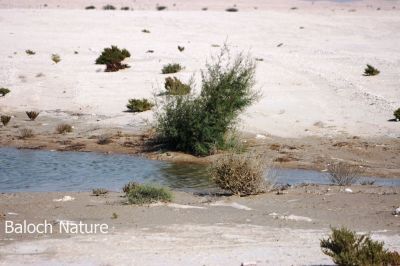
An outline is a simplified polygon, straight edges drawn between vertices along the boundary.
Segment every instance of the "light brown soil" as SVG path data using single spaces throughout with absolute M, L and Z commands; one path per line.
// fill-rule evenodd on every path
M 352 186 L 352 193 L 345 192 L 345 187 L 308 185 L 309 186 L 299 186 L 278 192 L 272 192 L 262 195 L 247 197 L 204 195 L 197 195 L 181 192 L 174 192 L 174 198 L 173 203 L 178 205 L 136 206 L 126 204 L 126 199 L 122 193 L 110 192 L 103 196 L 94 196 L 87 192 L 62 193 L 58 192 L 40 193 L 4 193 L 0 195 L 0 204 L 1 216 L 0 227 L 4 229 L 4 220 L 19 222 L 26 220 L 31 223 L 40 223 L 46 220 L 54 223 L 59 220 L 81 221 L 85 223 L 106 223 L 116 232 L 131 228 L 153 228 L 161 226 L 192 224 L 211 225 L 220 223 L 239 224 L 305 229 L 327 229 L 331 226 L 344 226 L 361 231 L 370 231 L 385 230 L 389 234 L 400 234 L 400 219 L 392 214 L 394 210 L 400 206 L 399 188 L 364 186 Z M 0 242 L 8 243 L 10 238 L 14 240 L 33 239 L 46 237 L 65 237 L 66 235 L 54 234 L 50 235 L 6 235 L 3 229 L 0 234 Z M 67 195 L 73 197 L 73 201 L 59 202 L 52 201 Z M 306 221 L 288 218 L 289 215 L 311 219 Z M 182 205 L 202 207 L 202 209 L 191 208 L 183 209 Z M 213 204 L 222 202 L 224 206 L 213 206 Z M 239 204 L 236 209 L 231 203 Z

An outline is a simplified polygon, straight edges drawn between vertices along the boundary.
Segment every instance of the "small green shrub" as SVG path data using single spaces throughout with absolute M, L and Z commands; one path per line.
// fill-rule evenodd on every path
M 179 46 L 178 44 L 178 47 L 177 47 L 180 52 L 182 52 L 186 49 L 185 48 L 184 46 Z
M 96 60 L 96 64 L 105 64 L 106 66 L 106 72 L 113 72 L 130 67 L 126 64 L 122 64 L 121 62 L 125 59 L 130 57 L 131 55 L 128 50 L 124 49 L 120 49 L 116 46 L 111 45 L 111 48 L 105 48 L 102 53 Z
M 175 77 L 171 78 L 172 77 L 167 77 L 165 80 L 165 86 L 166 94 L 171 95 L 184 95 L 189 94 L 191 90 L 191 86 L 187 84 L 182 83 L 179 79 Z
M 128 103 L 126 106 L 130 112 L 143 112 L 151 109 L 154 105 L 154 104 L 148 101 L 148 100 L 144 98 L 142 99 L 130 99 L 129 98 Z
M 379 74 L 380 72 L 379 70 L 368 64 L 367 65 L 367 66 L 364 71 L 364 76 L 374 76 Z
M 347 186 L 355 183 L 360 177 L 363 172 L 361 168 L 360 167 L 356 165 L 352 165 L 344 162 L 340 162 L 336 163 L 332 163 L 327 166 L 329 177 L 332 183 L 336 184 L 340 186 Z
M 34 136 L 33 130 L 28 128 L 23 128 L 19 130 L 20 134 L 20 138 L 23 139 L 30 138 Z
M 3 125 L 6 126 L 7 126 L 7 125 L 10 121 L 11 120 L 11 116 L 5 115 L 1 115 L 0 119 Z
M 25 51 L 26 53 L 26 54 L 30 55 L 34 55 L 37 54 L 33 51 L 29 49 Z
M 6 94 L 10 93 L 10 90 L 6 88 L 0 88 L 0 94 L 3 96 L 7 95 Z
M 62 123 L 58 125 L 57 124 L 56 131 L 58 134 L 62 134 L 69 133 L 73 131 L 73 129 L 71 125 L 64 123 Z
M 142 32 L 145 33 L 150 33 L 150 31 L 146 29 L 143 29 Z
M 131 9 L 127 6 L 123 7 L 121 7 L 121 10 L 125 11 L 129 11 Z
M 40 112 L 32 111 L 26 111 L 26 113 L 28 117 L 31 121 L 33 121 L 38 117 L 39 113 Z
M 162 187 L 158 187 L 150 185 L 145 184 L 143 185 L 138 185 L 129 190 L 127 194 L 128 202 L 131 204 L 148 204 L 158 202 L 168 202 L 172 201 L 173 196 L 170 190 L 166 188 Z
M 253 103 L 259 96 L 258 92 L 251 90 L 254 85 L 255 61 L 240 54 L 231 62 L 229 52 L 226 47 L 221 50 L 221 54 L 210 64 L 206 64 L 207 70 L 202 72 L 202 86 L 200 95 L 196 97 L 190 94 L 182 97 L 169 97 L 163 106 L 156 112 L 157 126 L 157 133 L 160 140 L 174 149 L 192 153 L 196 155 L 207 155 L 212 153 L 216 149 L 224 149 L 226 146 L 226 134 L 233 126 L 240 112 Z
M 139 184 L 133 181 L 132 181 L 128 182 L 128 183 L 124 185 L 122 189 L 125 194 L 127 194 L 129 191 L 137 186 L 139 186 Z
M 168 8 L 165 6 L 156 6 L 156 10 L 159 11 L 165 10 Z
M 117 219 L 118 217 L 117 213 L 114 212 L 111 217 L 111 219 Z
M 331 257 L 336 265 L 343 266 L 355 265 L 353 266 L 364 265 L 378 266 L 389 265 L 400 265 L 400 255 L 396 252 L 391 252 L 383 248 L 384 244 L 385 243 L 372 240 L 369 235 L 359 235 L 345 228 L 338 229 L 336 228 L 332 228 L 332 234 L 326 239 L 322 239 L 319 243 L 323 253 Z
M 91 10 L 96 9 L 96 7 L 92 5 L 90 6 L 86 6 L 85 9 L 87 10 Z
M 212 178 L 219 187 L 241 196 L 251 195 L 266 192 L 268 183 L 269 183 L 264 176 L 268 168 L 266 162 L 265 157 L 261 155 L 251 154 L 238 154 L 230 152 L 230 153 L 221 156 L 213 162 L 210 168 L 210 174 Z
M 104 6 L 103 5 L 103 10 L 116 10 L 115 6 L 109 4 Z
M 400 108 L 398 108 L 398 109 L 394 111 L 394 115 L 396 119 L 400 120 Z
M 57 64 L 58 63 L 61 61 L 61 57 L 57 54 L 52 54 L 51 58 L 53 62 Z
M 224 11 L 231 12 L 237 12 L 240 11 L 236 8 L 228 8 Z
M 183 68 L 180 64 L 174 63 L 175 64 L 170 64 L 164 65 L 161 72 L 163 73 L 161 74 L 169 74 L 176 73 L 182 70 Z
M 93 189 L 92 192 L 93 195 L 96 196 L 104 195 L 108 193 L 108 190 L 103 188 L 95 188 L 97 189 Z

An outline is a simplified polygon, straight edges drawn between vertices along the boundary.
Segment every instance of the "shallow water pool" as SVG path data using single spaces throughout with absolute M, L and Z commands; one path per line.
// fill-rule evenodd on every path
M 132 180 L 143 183 L 154 183 L 164 185 L 179 190 L 204 192 L 215 189 L 215 185 L 207 176 L 206 165 L 181 164 L 145 159 L 137 156 L 125 155 L 109 155 L 86 152 L 57 152 L 37 150 L 22 150 L 11 148 L 0 148 L 0 192 L 20 192 L 59 191 L 88 191 L 94 188 L 105 188 L 112 190 L 119 191 L 123 185 Z M 329 180 L 326 174 L 316 171 L 293 169 L 275 169 L 276 183 L 292 184 L 307 183 L 328 184 Z M 367 178 L 376 180 L 375 184 L 387 186 L 400 186 L 400 179 Z

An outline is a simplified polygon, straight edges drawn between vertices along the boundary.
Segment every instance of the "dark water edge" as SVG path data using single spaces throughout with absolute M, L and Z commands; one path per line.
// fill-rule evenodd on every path
M 123 185 L 130 181 L 158 184 L 167 186 L 173 189 L 194 192 L 201 192 L 213 190 L 217 187 L 209 178 L 206 165 L 186 164 L 144 159 L 138 156 L 117 154 L 109 155 L 90 152 L 62 152 L 38 150 L 23 150 L 12 148 L 0 148 L 0 192 L 42 192 L 89 191 L 94 188 L 104 188 L 114 191 L 120 191 Z M 297 169 L 273 169 L 273 175 L 276 183 L 287 184 L 298 184 L 303 183 L 326 184 L 330 183 L 328 176 L 324 173 L 316 171 Z M 383 178 L 366 177 L 359 180 L 375 180 L 375 185 L 384 186 L 400 186 L 400 178 L 391 179 Z

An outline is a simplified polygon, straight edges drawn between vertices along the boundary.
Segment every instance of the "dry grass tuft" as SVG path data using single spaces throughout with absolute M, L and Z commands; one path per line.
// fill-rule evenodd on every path
M 21 140 L 22 139 L 30 138 L 34 136 L 33 130 L 28 128 L 23 128 L 19 130 Z
M 330 179 L 332 183 L 342 186 L 350 185 L 355 183 L 360 177 L 363 172 L 363 171 L 360 167 L 356 165 L 352 165 L 344 162 L 339 162 L 337 163 L 333 163 L 329 164 L 327 168 L 329 176 Z
M 241 154 L 231 153 L 220 156 L 211 166 L 210 171 L 211 177 L 220 188 L 227 190 L 235 194 L 242 196 L 257 194 L 266 192 L 271 184 L 271 180 L 266 180 L 265 175 L 269 169 L 265 155 L 251 153 Z
M 72 132 L 73 130 L 72 126 L 68 124 L 64 123 L 57 125 L 56 130 L 57 133 L 59 134 L 63 134 Z

